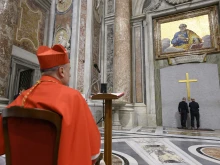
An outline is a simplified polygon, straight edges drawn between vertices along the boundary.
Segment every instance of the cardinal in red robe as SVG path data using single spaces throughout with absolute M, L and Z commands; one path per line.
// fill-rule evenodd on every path
M 36 108 L 54 111 L 62 115 L 62 126 L 59 149 L 58 160 L 58 165 L 89 165 L 93 164 L 100 153 L 100 147 L 101 143 L 100 138 L 100 134 L 90 110 L 85 100 L 82 96 L 78 91 L 68 87 L 69 83 L 70 75 L 70 65 L 67 50 L 61 45 L 56 45 L 51 48 L 44 46 L 40 46 L 37 52 L 38 59 L 42 73 L 42 77 L 35 85 L 18 96 L 18 98 L 10 104 L 9 103 L 8 107 L 15 106 L 21 106 L 27 108 Z M 2 118 L 0 115 L 0 154 L 4 154 L 4 146 L 2 126 Z

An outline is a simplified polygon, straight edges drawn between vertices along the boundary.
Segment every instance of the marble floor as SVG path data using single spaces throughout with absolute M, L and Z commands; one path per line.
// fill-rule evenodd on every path
M 158 127 L 137 127 L 130 130 L 113 130 L 112 135 L 112 154 L 113 152 L 112 161 L 112 165 L 215 165 L 220 164 L 220 130 L 209 131 L 199 130 L 186 130 L 174 128 Z M 104 129 L 100 127 L 100 131 L 102 136 L 102 147 L 101 151 L 103 152 L 104 144 Z M 5 165 L 4 161 L 4 157 L 0 157 L 0 165 Z
M 138 127 L 131 130 L 113 130 L 112 137 L 112 152 L 113 154 L 112 161 L 114 165 L 180 165 L 215 165 L 220 164 L 220 130 L 189 130 L 173 128 L 157 127 L 150 127 L 146 128 Z M 102 152 L 104 146 L 103 142 L 104 138 L 104 132 L 103 128 L 99 128 L 102 135 Z

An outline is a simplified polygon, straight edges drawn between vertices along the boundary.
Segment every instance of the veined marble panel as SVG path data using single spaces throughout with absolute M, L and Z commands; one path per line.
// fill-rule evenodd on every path
M 144 102 L 143 101 L 143 95 L 142 90 L 143 92 L 142 85 L 143 87 L 142 80 L 142 73 L 143 75 L 142 68 L 142 37 L 142 29 L 141 31 L 142 26 L 137 26 L 139 27 L 135 27 L 134 30 L 135 36 L 134 34 L 135 50 L 135 71 L 133 71 L 135 75 L 135 86 L 136 98 L 135 102 L 140 103 Z
M 92 48 L 93 54 L 92 52 L 93 57 L 93 61 L 92 65 L 95 64 L 97 64 L 100 70 L 101 66 L 99 66 L 100 57 L 99 56 L 100 53 L 99 52 L 100 48 L 99 50 L 100 42 L 99 43 L 100 39 L 100 36 L 101 24 L 97 22 L 97 21 L 94 16 L 93 23 L 94 21 L 94 25 L 93 42 L 93 50 Z M 92 66 L 93 70 L 92 68 L 92 77 L 91 81 L 92 80 L 91 84 L 93 85 L 91 91 L 92 93 L 96 93 L 100 92 L 100 73 L 98 73 L 98 71 Z M 97 83 L 93 84 L 94 82 L 98 82 Z
M 156 93 L 155 97 L 156 105 L 155 103 L 156 107 L 156 114 L 157 124 L 158 126 L 162 126 L 162 105 L 161 94 L 161 90 L 160 73 L 160 69 L 168 66 L 168 61 L 166 60 L 158 60 L 160 61 L 155 61 L 155 72 L 154 70 L 155 76 L 155 95 Z
M 56 13 L 55 24 L 55 30 L 59 28 L 60 27 L 66 27 L 66 24 L 71 25 L 72 11 L 73 13 L 72 9 L 72 7 L 67 13 L 63 14 Z
M 107 48 L 107 84 L 108 82 L 107 86 L 108 92 L 113 92 L 113 64 L 114 48 L 114 26 L 115 25 L 111 24 L 107 26 L 107 46 L 106 44 Z
M 60 12 L 65 12 L 71 7 L 72 1 L 73 0 L 61 0 L 57 1 L 57 11 Z
M 106 12 L 107 15 L 112 14 L 114 14 L 115 10 L 115 0 L 107 0 L 107 14 Z
M 85 50 L 86 32 L 86 28 L 87 10 L 87 0 L 81 0 L 81 6 L 80 23 L 80 32 L 79 45 L 78 60 L 77 83 L 77 90 L 80 90 L 78 91 L 83 92 L 84 80 L 84 71 L 85 65 L 84 67 L 85 59 Z
M 55 24 L 55 31 L 53 44 L 59 44 L 63 45 L 70 53 L 70 47 L 71 33 L 72 17 L 73 10 L 71 7 L 71 9 L 66 12 L 67 13 L 62 14 L 56 13 Z
M 19 4 L 18 1 L 0 1 L 0 21 L 1 19 L 0 28 L 0 97 L 6 97 L 7 93 L 8 83 L 8 79 L 10 68 L 9 69 L 10 64 L 11 54 L 13 42 L 15 35 L 15 27 L 17 23 L 17 19 L 18 7 Z

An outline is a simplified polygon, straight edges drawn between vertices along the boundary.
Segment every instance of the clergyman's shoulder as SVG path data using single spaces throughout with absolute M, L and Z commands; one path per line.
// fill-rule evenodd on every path
M 78 90 L 71 88 L 67 86 L 63 86 L 62 89 L 62 93 L 64 93 L 70 95 L 80 95 L 80 92 Z

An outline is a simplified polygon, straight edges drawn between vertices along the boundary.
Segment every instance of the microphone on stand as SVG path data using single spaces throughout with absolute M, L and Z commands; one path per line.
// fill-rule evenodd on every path
M 92 79 L 92 84 L 90 86 L 87 92 L 85 98 L 86 96 L 86 100 L 88 100 L 89 96 L 89 95 L 91 91 L 90 91 L 93 85 L 99 82 L 97 81 L 100 81 L 101 77 L 100 76 L 102 75 L 99 74 L 98 79 L 94 81 Z M 95 69 L 96 69 L 98 73 L 100 73 L 100 72 L 99 68 L 97 64 L 95 64 L 93 65 Z
M 101 93 L 107 93 L 107 84 L 106 83 L 104 84 L 101 83 Z M 96 124 L 98 124 L 103 121 L 104 121 L 105 117 L 104 113 L 104 109 L 105 103 L 103 99 L 103 115 L 100 119 Z M 95 69 L 96 69 L 99 74 L 100 74 L 100 72 L 99 68 L 97 64 L 95 64 L 93 65 Z M 96 81 L 97 83 L 101 78 L 101 77 Z
M 97 64 L 94 64 L 94 66 L 98 72 L 99 74 L 100 72 L 99 68 Z
M 101 83 L 101 88 L 100 92 L 103 93 L 107 93 L 107 83 Z M 97 64 L 94 64 L 94 66 L 98 72 L 99 74 L 100 72 L 100 71 Z

